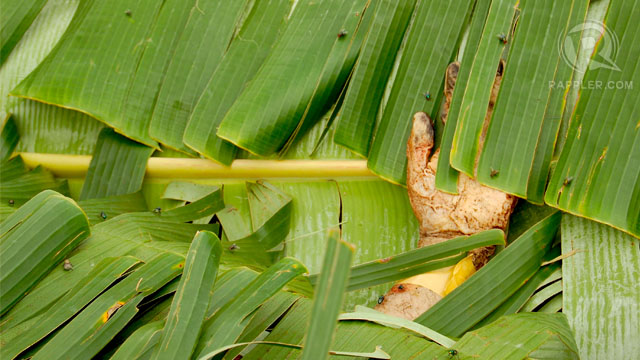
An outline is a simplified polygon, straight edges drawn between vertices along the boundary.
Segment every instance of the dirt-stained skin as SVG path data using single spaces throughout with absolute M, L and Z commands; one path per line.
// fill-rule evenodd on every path
M 408 168 L 407 173 L 407 183 L 409 198 L 414 212 L 420 224 L 420 247 L 436 244 L 463 235 L 469 235 L 482 231 L 496 228 L 504 230 L 517 201 L 515 197 L 482 185 L 473 179 L 461 173 L 459 177 L 457 195 L 450 194 L 437 190 L 435 186 L 435 179 L 439 153 L 438 149 L 429 159 L 434 143 L 434 130 L 432 121 L 427 114 L 420 112 L 414 115 L 412 128 L 407 147 Z M 439 300 L 440 296 L 428 289 L 413 284 L 398 284 L 393 287 L 376 308 L 380 311 L 409 319 L 413 319 L 428 309 Z M 459 68 L 459 63 L 451 63 L 447 69 L 444 94 L 445 104 L 442 114 L 442 121 L 446 122 Z M 488 121 L 492 114 L 502 77 L 503 64 L 500 64 L 494 84 L 480 140 L 481 148 L 485 138 Z M 484 265 L 493 252 L 493 247 L 473 250 L 474 265 L 478 268 Z M 408 290 L 403 292 L 394 291 L 398 286 Z M 425 290 L 415 289 L 416 286 Z

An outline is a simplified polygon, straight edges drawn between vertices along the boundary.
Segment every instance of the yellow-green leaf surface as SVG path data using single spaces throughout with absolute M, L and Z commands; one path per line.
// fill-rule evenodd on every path
M 221 246 L 218 237 L 211 232 L 203 231 L 197 233 L 188 251 L 182 275 L 180 279 L 162 335 L 159 346 L 153 357 L 155 359 L 189 359 L 196 345 L 200 331 L 203 322 L 209 305 L 210 293 L 216 278 L 221 252 Z
M 464 47 L 459 51 L 462 51 L 462 57 L 452 98 L 440 145 L 440 149 L 438 165 L 436 175 L 436 187 L 440 190 L 453 194 L 457 194 L 457 188 L 459 172 L 450 166 L 450 159 L 451 149 L 458 119 L 460 115 L 462 102 L 471 72 L 471 68 L 475 59 L 475 55 L 482 37 L 484 27 L 489 9 L 491 4 L 491 0 L 480 0 L 476 2 L 468 32 L 469 30 L 469 34 Z
M 502 317 L 494 323 L 487 326 L 467 333 L 455 344 L 455 349 L 474 359 L 500 360 L 533 359 L 580 359 L 574 338 L 565 315 L 560 314 L 524 313 Z
M 495 0 L 491 3 L 480 41 L 470 68 L 466 86 L 464 90 L 456 123 L 456 130 L 454 134 L 451 149 L 450 164 L 456 169 L 474 178 L 475 164 L 486 115 L 492 92 L 494 81 L 506 43 L 499 36 L 508 36 L 515 13 L 515 6 L 518 0 Z
M 263 156 L 271 155 L 281 149 L 304 123 L 316 123 L 337 96 L 358 54 L 352 48 L 359 49 L 360 45 L 356 40 L 360 23 L 368 14 L 367 7 L 370 2 L 363 0 L 348 2 L 337 0 L 318 1 L 301 0 L 297 4 L 282 35 L 258 72 L 226 114 L 217 132 L 218 136 L 254 153 Z
M 84 200 L 78 202 L 79 205 L 87 215 L 89 222 L 93 225 L 125 213 L 134 212 L 142 212 L 147 210 L 147 205 L 141 191 L 139 191 L 134 193 L 109 197 Z
M 435 108 L 436 100 L 442 92 L 445 69 L 454 55 L 456 46 L 472 3 L 466 0 L 438 1 L 419 0 L 416 6 L 414 17 L 408 30 L 406 42 L 402 50 L 399 66 L 388 101 L 384 109 L 369 156 L 368 166 L 373 172 L 394 183 L 404 184 L 406 176 L 406 144 L 410 132 L 411 120 L 414 112 L 422 111 L 433 116 L 439 110 Z
M 184 28 L 180 30 L 179 41 L 174 49 L 169 61 L 154 107 L 149 129 L 149 133 L 151 137 L 172 148 L 184 151 L 189 151 L 182 141 L 184 131 L 192 111 L 205 88 L 209 80 L 216 70 L 229 46 L 244 11 L 246 6 L 252 6 L 251 2 L 245 0 L 223 1 L 181 1 L 192 5 Z M 171 15 L 166 21 L 174 20 Z M 165 26 L 164 20 L 158 25 Z M 217 86 L 226 87 L 225 83 Z
M 409 203 L 408 197 L 405 189 L 379 180 L 372 181 L 342 181 L 338 183 L 342 204 L 342 234 L 343 240 L 354 245 L 358 250 L 354 256 L 353 264 L 358 264 L 405 252 L 416 247 L 419 236 L 418 225 Z M 344 308 L 349 309 L 356 305 L 374 305 L 380 294 L 386 293 L 388 286 L 381 285 L 350 293 L 344 304 Z
M 109 128 L 104 128 L 101 132 L 85 179 L 80 197 L 81 200 L 106 197 L 116 195 L 122 195 L 135 192 L 141 189 L 147 163 L 153 149 L 119 135 Z
M 559 157 L 557 165 L 551 176 L 545 198 L 545 202 L 562 210 L 602 222 L 623 230 L 635 236 L 640 237 L 640 136 L 637 104 L 640 98 L 640 71 L 637 67 L 637 60 L 640 56 L 640 30 L 633 20 L 640 16 L 640 2 L 632 0 L 610 2 L 605 22 L 608 28 L 607 36 L 596 49 L 591 60 L 592 65 L 585 75 L 584 83 L 601 84 L 601 87 L 589 86 L 582 90 L 579 101 L 572 118 L 566 142 Z M 611 64 L 598 66 L 610 55 L 605 44 L 615 40 L 618 35 L 620 42 L 614 68 Z
M 561 213 L 557 212 L 545 218 L 522 235 L 470 278 L 416 319 L 416 321 L 446 336 L 459 337 L 493 311 L 511 296 L 538 271 L 560 225 Z
M 137 307 L 144 296 L 153 292 L 180 274 L 184 266 L 184 258 L 173 254 L 163 254 L 154 258 L 101 295 L 52 338 L 48 343 L 37 352 L 33 359 L 69 359 L 73 358 L 84 359 L 91 358 L 115 336 L 133 317 L 138 310 Z
M 60 299 L 52 310 L 29 320 L 16 327 L 4 332 L 0 336 L 0 341 L 4 344 L 0 350 L 0 356 L 13 359 L 18 354 L 42 339 L 71 318 L 113 283 L 122 277 L 140 261 L 132 257 L 106 258 L 96 265 L 93 270 L 69 291 L 65 296 Z
M 305 360 L 324 359 L 329 358 L 329 350 L 332 343 L 338 316 L 345 295 L 350 269 L 351 260 L 356 249 L 350 244 L 340 239 L 340 229 L 332 229 L 330 233 L 327 243 L 322 270 L 318 282 L 313 304 L 311 320 L 307 332 L 301 359 Z
M 415 6 L 415 0 L 402 1 L 384 0 L 376 2 L 375 8 L 368 11 L 376 11 L 356 64 L 347 89 L 335 131 L 335 142 L 364 157 L 368 156 L 370 146 L 373 136 L 379 109 L 382 101 L 388 78 L 390 77 L 395 59 Z
M 217 137 L 216 132 L 218 127 L 224 116 L 248 83 L 259 69 L 269 53 L 273 45 L 286 26 L 288 17 L 291 10 L 292 2 L 287 0 L 257 1 L 252 7 L 237 35 L 231 43 L 228 48 L 197 102 L 189 119 L 183 137 L 184 144 L 206 157 L 228 166 L 236 156 L 237 148 L 232 144 Z
M 519 18 L 494 113 L 488 128 L 485 143 L 478 163 L 477 176 L 480 182 L 521 197 L 527 197 L 528 186 L 533 167 L 537 156 L 548 168 L 561 118 L 559 114 L 547 113 L 549 103 L 556 93 L 551 84 L 554 80 L 562 83 L 570 80 L 569 75 L 563 67 L 569 66 L 558 50 L 558 42 L 562 40 L 573 25 L 582 23 L 585 17 L 588 1 L 578 0 L 558 2 L 550 0 L 540 1 L 529 1 L 521 1 Z M 532 184 L 545 184 L 547 175 L 546 170 L 541 168 L 541 164 L 536 164 L 535 179 L 531 179 Z M 535 190 L 531 201 L 541 203 L 542 195 L 541 190 Z M 561 69 L 566 78 L 560 79 L 555 78 Z M 505 149 L 517 149 L 517 151 L 505 151 Z M 540 21 L 541 17 L 548 20 Z M 555 100 L 553 106 L 558 106 Z
M 0 297 L 0 314 L 4 314 L 50 271 L 53 267 L 57 265 L 86 238 L 90 235 L 89 223 L 86 216 L 73 200 L 65 197 L 54 191 L 46 190 L 37 195 L 5 220 L 0 226 L 0 286 L 2 290 Z
M 572 255 L 562 261 L 563 289 L 563 312 L 567 317 L 574 332 L 581 359 L 622 358 L 631 358 L 640 353 L 640 344 L 637 340 L 640 336 L 640 288 L 637 283 L 640 276 L 640 251 L 637 239 L 605 225 L 569 215 L 564 215 L 562 222 L 562 243 L 563 253 Z

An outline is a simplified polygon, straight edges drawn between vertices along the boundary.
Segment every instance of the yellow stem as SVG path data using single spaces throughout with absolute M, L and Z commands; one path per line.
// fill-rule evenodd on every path
M 239 178 L 243 179 L 274 178 L 315 178 L 376 177 L 368 169 L 365 160 L 235 160 L 229 168 L 208 160 L 188 158 L 167 158 L 151 157 L 147 165 L 146 174 L 147 178 Z M 73 178 L 85 176 L 91 160 L 91 156 L 33 153 L 20 153 L 26 165 L 31 168 L 40 165 L 50 170 L 57 177 Z

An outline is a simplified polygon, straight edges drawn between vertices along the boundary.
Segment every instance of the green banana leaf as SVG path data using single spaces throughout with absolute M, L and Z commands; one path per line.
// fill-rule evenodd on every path
M 339 229 L 332 229 L 330 233 L 324 257 L 324 262 L 319 278 L 313 304 L 312 315 L 305 341 L 301 358 L 304 360 L 325 359 L 329 358 L 329 351 L 333 338 L 339 312 L 344 299 L 349 277 L 351 261 L 353 254 L 356 250 L 352 245 L 341 240 Z
M 85 239 L 91 234 L 87 217 L 73 200 L 69 199 L 54 191 L 46 190 L 36 196 L 19 209 L 0 224 L 0 286 L 2 290 L 0 297 L 0 314 L 5 314 L 10 309 L 38 283 L 52 268 L 59 264 Z
M 177 288 L 166 323 L 163 329 L 159 344 L 153 356 L 154 359 L 189 359 L 196 346 L 200 331 L 209 303 L 209 292 L 215 282 L 221 253 L 221 246 L 219 240 L 215 234 L 205 231 L 197 233 L 191 244 L 185 262 L 183 273 Z
M 119 257 L 117 258 L 106 258 L 95 266 L 93 270 L 66 294 L 57 304 L 52 311 L 45 313 L 9 330 L 2 333 L 0 340 L 4 345 L 0 351 L 1 356 L 12 359 L 47 336 L 79 312 L 87 304 L 99 295 L 115 282 L 123 277 L 140 262 L 132 257 Z

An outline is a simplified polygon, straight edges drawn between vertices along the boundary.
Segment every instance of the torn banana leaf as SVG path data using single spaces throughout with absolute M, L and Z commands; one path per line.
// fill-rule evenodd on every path
M 1 223 L 0 228 L 0 286 L 2 290 L 0 297 L 0 314 L 4 314 L 12 307 L 54 267 L 62 262 L 70 252 L 91 234 L 87 217 L 74 201 L 50 190 L 45 190 L 32 199 Z
M 256 5 L 246 0 L 224 1 L 182 1 L 193 4 L 184 27 L 178 30 L 180 34 L 179 41 L 171 54 L 154 107 L 149 128 L 149 135 L 163 144 L 177 150 L 193 152 L 183 144 L 183 134 L 190 116 L 200 96 L 205 89 L 209 81 L 221 62 L 244 16 L 244 12 L 249 11 L 246 7 L 252 7 Z M 225 83 L 219 83 L 219 87 L 226 88 Z M 171 22 L 173 18 L 163 19 Z M 160 24 L 165 25 L 164 21 Z
M 260 305 L 278 292 L 289 282 L 299 275 L 307 271 L 303 264 L 292 258 L 284 258 L 267 269 L 248 285 L 229 302 L 223 306 L 211 317 L 205 321 L 195 354 L 200 357 L 220 347 L 233 344 L 242 333 L 251 319 L 251 315 Z
M 477 176 L 481 183 L 530 200 L 535 203 L 542 203 L 542 197 L 557 133 L 562 119 L 564 89 L 554 89 L 553 83 L 566 84 L 571 78 L 572 71 L 570 64 L 558 50 L 559 39 L 564 39 L 571 28 L 584 22 L 589 0 L 576 0 L 559 2 L 551 0 L 539 1 L 520 1 L 520 12 L 499 95 L 478 163 Z M 505 149 L 517 149 L 517 151 L 505 151 Z
M 492 312 L 510 297 L 532 277 L 540 267 L 546 254 L 550 248 L 560 225 L 561 213 L 558 212 L 546 218 L 528 230 L 471 277 L 415 320 L 417 322 L 447 336 L 456 337 L 460 336 Z
M 1 127 L 0 136 L 0 162 L 5 162 L 10 158 L 20 139 L 17 126 L 15 121 L 12 115 L 8 114 L 3 123 Z
M 3 1 L 2 10 L 0 14 L 0 67 L 4 63 L 8 56 L 30 26 L 48 0 L 27 0 L 25 1 Z
M 356 306 L 355 312 L 349 313 L 344 313 L 339 316 L 339 321 L 354 320 L 358 320 L 369 321 L 392 328 L 402 328 L 413 332 L 446 347 L 452 347 L 455 343 L 455 341 L 419 324 L 409 320 L 382 313 L 373 309 L 361 306 Z
M 535 293 L 523 306 L 520 311 L 523 312 L 531 312 L 539 310 L 544 304 L 554 297 L 562 292 L 563 286 L 563 281 L 559 280 L 543 288 Z
M 300 298 L 300 296 L 284 291 L 280 291 L 261 305 L 236 342 L 241 343 L 255 341 L 288 311 Z M 229 350 L 225 356 L 226 359 L 235 359 L 242 351 L 245 347 L 238 347 Z
M 200 3 L 194 0 L 189 1 L 175 0 L 163 2 L 151 1 L 140 1 L 133 4 L 125 0 L 104 3 L 99 1 L 82 1 L 67 31 L 56 48 L 15 90 L 16 95 L 84 112 L 108 124 L 126 136 L 156 148 L 157 144 L 148 134 L 150 121 L 157 101 L 170 107 L 184 108 L 189 100 L 180 98 L 172 99 L 170 95 L 178 95 L 184 92 L 170 92 L 165 95 L 160 91 L 166 80 L 169 86 L 185 86 L 187 81 L 195 79 L 206 84 L 207 76 L 201 77 L 198 71 L 190 76 L 173 67 L 197 60 L 208 60 L 205 54 L 195 58 L 191 52 L 188 59 L 174 59 L 174 55 L 188 55 L 183 50 L 199 44 L 188 42 L 189 34 L 196 34 L 204 39 L 216 33 L 217 25 L 228 30 L 227 40 L 221 36 L 215 40 L 226 47 L 235 26 L 235 14 L 239 15 L 244 7 L 244 1 Z M 101 45 L 87 47 L 87 43 Z M 118 44 L 114 52 L 112 44 Z
M 438 110 L 435 106 L 443 88 L 443 77 L 446 68 L 454 54 L 472 3 L 466 0 L 453 0 L 451 1 L 419 1 L 416 6 L 414 17 L 407 33 L 398 69 L 389 98 L 384 109 L 369 156 L 368 167 L 379 176 L 394 183 L 401 184 L 406 183 L 406 146 L 413 114 L 422 110 L 434 118 Z
M 147 210 L 147 204 L 141 191 L 136 191 L 138 192 L 123 195 L 111 196 L 103 198 L 98 198 L 85 200 L 81 200 L 77 203 L 87 215 L 89 222 L 93 225 L 125 213 L 138 212 L 142 212 Z
M 137 307 L 145 295 L 153 292 L 180 274 L 184 266 L 184 257 L 166 253 L 152 259 L 114 286 L 102 294 L 61 330 L 43 347 L 36 354 L 33 359 L 48 359 L 91 358 L 96 354 L 131 320 L 138 310 Z
M 465 354 L 471 358 L 492 360 L 505 359 L 579 359 L 578 349 L 571 330 L 564 314 L 523 313 L 502 317 L 488 326 L 467 333 L 455 344 L 455 349 Z
M 268 55 L 273 45 L 286 26 L 293 2 L 286 0 L 257 1 L 251 8 L 237 35 L 230 45 L 197 102 L 190 117 L 182 139 L 185 145 L 206 157 L 225 165 L 230 165 L 237 153 L 237 148 L 230 143 L 219 138 L 216 134 L 217 128 L 228 110 L 233 104 L 244 88 L 257 72 Z
M 320 271 L 322 264 L 322 259 L 318 254 L 327 240 L 329 228 L 340 226 L 341 205 L 338 184 L 334 181 L 312 181 L 308 182 L 273 182 L 278 187 L 292 198 L 291 223 L 290 230 L 285 242 L 285 255 L 301 260 L 312 274 Z
M 254 154 L 267 156 L 275 153 L 285 146 L 288 140 L 298 134 L 302 134 L 323 115 L 325 111 L 337 97 L 354 63 L 361 44 L 357 40 L 360 32 L 367 31 L 358 25 L 370 16 L 367 7 L 370 2 L 363 0 L 348 2 L 333 0 L 318 2 L 302 0 L 297 3 L 287 26 L 262 66 L 225 115 L 217 132 L 218 136 Z
M 162 253 L 170 253 L 182 256 L 186 255 L 189 244 L 198 230 L 218 231 L 217 225 L 184 224 L 184 223 L 213 213 L 223 206 L 220 191 L 217 191 L 200 200 L 185 206 L 159 213 L 148 212 L 124 214 L 100 223 L 92 227 L 92 236 L 81 244 L 68 260 L 73 264 L 74 271 L 64 271 L 61 266 L 54 269 L 22 300 L 3 318 L 0 330 L 8 329 L 27 319 L 32 314 L 37 314 L 63 295 L 91 271 L 92 265 L 107 257 L 113 257 L 129 255 L 147 261 Z
M 80 200 L 99 198 L 132 193 L 141 189 L 148 159 L 152 155 L 153 149 L 128 139 L 116 133 L 111 128 L 104 128 L 101 132 L 83 185 Z
M 67 180 L 58 180 L 47 170 L 40 166 L 28 171 L 21 158 L 18 156 L 0 164 L 2 168 L 2 177 L 0 181 L 0 201 L 5 204 L 16 207 L 20 206 L 36 195 L 47 189 L 53 190 L 66 196 L 69 196 L 69 188 Z
M 463 52 L 457 79 L 449 109 L 440 145 L 439 159 L 437 168 L 435 185 L 439 190 L 454 194 L 458 193 L 457 187 L 459 174 L 458 171 L 451 167 L 450 160 L 450 155 L 458 118 L 461 112 L 461 105 L 471 73 L 471 69 L 476 57 L 475 55 L 482 37 L 484 27 L 492 0 L 480 0 L 476 1 L 469 27 L 469 33 Z
M 78 112 L 29 100 L 7 96 L 9 92 L 33 70 L 38 66 L 56 44 L 65 31 L 78 6 L 79 0 L 51 0 L 46 2 L 33 22 L 10 54 L 2 51 L 2 56 L 9 55 L 0 68 L 0 118 L 4 111 L 12 113 L 22 135 L 16 151 L 25 152 L 78 154 L 91 154 L 99 131 L 104 125 L 96 120 Z M 3 3 L 15 3 L 21 6 L 25 2 L 15 1 L 3 1 Z M 9 14 L 3 10 L 1 15 Z
M 637 282 L 640 277 L 640 250 L 637 239 L 605 225 L 566 214 L 562 218 L 562 249 L 564 254 L 569 256 L 562 260 L 563 294 L 563 312 L 567 317 L 575 335 L 581 357 L 588 359 L 611 358 L 622 358 L 640 353 L 640 342 L 636 341 L 640 336 L 640 287 Z
M 225 234 L 222 240 L 224 255 L 222 261 L 225 266 L 248 266 L 260 269 L 264 269 L 273 263 L 282 253 L 283 242 L 286 238 L 290 230 L 292 198 L 270 183 L 259 181 L 255 183 L 248 182 L 243 186 L 231 185 L 225 185 L 225 197 L 231 200 L 226 204 L 234 204 L 243 209 L 241 211 L 234 207 L 229 207 L 217 214 Z M 251 228 L 246 224 L 251 223 Z
M 351 291 L 408 278 L 412 276 L 439 269 L 443 267 L 455 265 L 463 256 L 454 256 L 464 252 L 487 246 L 505 244 L 504 234 L 501 230 L 493 229 L 468 236 L 458 237 L 441 243 L 412 250 L 399 254 L 357 265 L 351 268 L 347 291 Z M 319 274 L 310 275 L 310 280 L 313 285 L 318 284 Z
M 549 279 L 551 274 L 560 268 L 560 263 L 557 262 L 541 268 L 522 286 L 510 297 L 489 315 L 472 327 L 475 329 L 485 326 L 495 321 L 505 315 L 510 315 L 524 310 L 523 307 L 535 292 L 539 286 Z
M 494 0 L 491 4 L 482 33 L 480 41 L 475 53 L 473 62 L 469 71 L 466 87 L 463 91 L 459 112 L 456 120 L 456 126 L 451 147 L 450 162 L 452 167 L 474 178 L 475 165 L 480 146 L 480 140 L 494 86 L 494 82 L 507 41 L 507 37 L 516 11 L 517 0 Z M 501 36 L 505 36 L 505 40 L 500 40 Z
M 218 187 L 214 186 L 198 184 L 186 182 L 173 182 L 168 184 L 162 196 L 163 199 L 169 199 L 181 201 L 182 206 L 187 202 L 194 202 L 211 193 L 218 190 Z M 193 221 L 194 224 L 209 224 L 214 215 L 210 215 Z
M 164 323 L 164 321 L 154 321 L 156 322 L 151 322 L 143 326 L 138 329 L 128 337 L 126 339 L 110 359 L 115 360 L 127 360 L 145 358 L 141 356 L 151 349 L 153 345 L 157 345 L 161 335 Z
M 209 305 L 210 292 L 215 282 L 221 253 L 221 246 L 218 237 L 210 232 L 202 231 L 197 233 L 191 244 L 186 258 L 182 275 L 175 294 L 167 320 L 163 330 L 161 339 L 154 355 L 154 359 L 189 359 L 196 346 L 201 328 Z
M 0 351 L 2 358 L 12 359 L 54 331 L 72 317 L 104 291 L 112 284 L 126 275 L 139 261 L 132 257 L 119 257 L 117 258 L 106 258 L 95 266 L 91 272 L 74 286 L 65 296 L 61 298 L 51 310 L 20 325 L 2 333 L 0 340 L 4 345 Z
M 313 303 L 311 320 L 307 331 L 301 359 L 305 360 L 322 359 L 328 359 L 330 347 L 333 341 L 339 313 L 345 296 L 350 270 L 351 261 L 356 248 L 340 239 L 340 229 L 332 229 L 330 233 L 327 243 L 322 270 L 320 274 Z
M 589 86 L 581 91 L 580 97 L 572 118 L 566 141 L 550 179 L 545 198 L 546 203 L 559 209 L 607 224 L 640 238 L 640 160 L 640 136 L 637 105 L 640 99 L 640 71 L 637 67 L 637 60 L 640 56 L 640 30 L 632 19 L 640 18 L 640 0 L 611 1 L 605 20 L 607 31 L 620 36 L 619 50 L 613 64 L 603 62 L 611 55 L 603 44 L 595 49 L 591 62 L 602 66 L 593 66 L 586 73 L 583 84 L 602 84 L 602 87 Z
M 426 339 L 411 335 L 401 329 L 395 329 L 363 321 L 340 321 L 336 328 L 333 342 L 331 346 L 331 351 L 362 352 L 371 351 L 373 346 L 379 346 L 393 359 L 448 358 L 448 353 L 446 349 Z M 264 340 L 293 344 L 302 344 L 307 328 L 311 314 L 312 302 L 307 299 L 300 299 L 289 311 Z M 267 345 L 257 344 L 254 349 L 244 356 L 242 360 L 277 360 L 291 358 L 298 358 L 301 354 L 300 349 L 273 347 Z M 342 357 L 331 356 L 332 359 L 341 359 Z M 463 353 L 459 356 L 463 359 Z
M 335 129 L 334 141 L 363 157 L 367 157 L 372 140 L 380 106 L 393 66 L 405 32 L 415 8 L 415 0 L 403 1 L 383 0 L 377 2 L 374 10 L 375 14 L 349 83 Z

